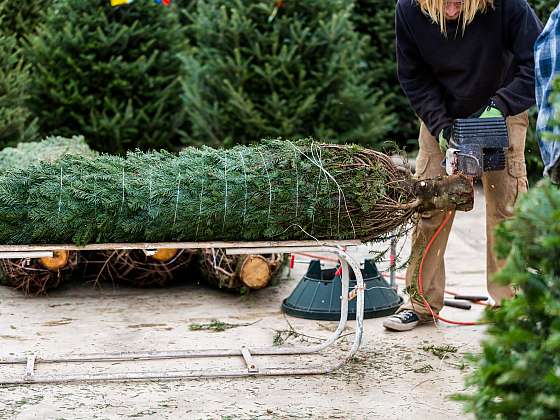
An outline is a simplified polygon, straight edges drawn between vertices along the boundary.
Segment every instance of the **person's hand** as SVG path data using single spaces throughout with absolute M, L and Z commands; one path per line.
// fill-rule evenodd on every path
M 445 155 L 448 148 L 449 141 L 451 136 L 452 129 L 452 125 L 450 125 L 441 130 L 439 135 L 438 138 L 439 147 L 441 152 Z
M 480 118 L 503 118 L 503 115 L 500 110 L 490 105 L 486 107 L 479 117 Z

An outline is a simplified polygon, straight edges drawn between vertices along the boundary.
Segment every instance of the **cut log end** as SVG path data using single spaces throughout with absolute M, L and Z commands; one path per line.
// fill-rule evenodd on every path
M 461 175 L 451 175 L 453 176 L 439 177 L 432 179 L 421 180 L 415 182 L 414 189 L 415 194 L 418 199 L 419 207 L 419 211 L 429 211 L 434 209 L 468 211 L 472 210 L 474 205 L 474 190 L 472 178 Z
M 48 257 L 40 258 L 39 262 L 42 266 L 50 271 L 55 272 L 67 266 L 69 259 L 69 251 L 63 250 L 58 250 L 53 252 L 53 257 Z
M 168 262 L 174 258 L 177 255 L 178 251 L 177 249 L 169 248 L 161 248 L 156 251 L 155 254 L 151 255 L 151 258 L 157 261 L 162 262 Z
M 247 287 L 251 289 L 260 289 L 266 287 L 269 283 L 272 277 L 272 271 L 269 263 L 265 257 L 258 255 L 250 255 L 245 258 L 242 264 L 239 274 L 242 283 Z

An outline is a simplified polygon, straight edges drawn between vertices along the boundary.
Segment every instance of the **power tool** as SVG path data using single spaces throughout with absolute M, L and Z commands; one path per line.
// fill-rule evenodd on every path
M 478 178 L 482 176 L 483 172 L 504 170 L 506 166 L 506 152 L 509 146 L 508 132 L 504 118 L 465 118 L 463 119 L 456 119 L 453 125 L 449 146 L 445 158 L 445 167 L 448 175 L 461 174 Z

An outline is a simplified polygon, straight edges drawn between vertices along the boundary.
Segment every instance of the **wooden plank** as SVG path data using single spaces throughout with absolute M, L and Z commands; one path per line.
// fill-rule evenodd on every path
M 330 253 L 332 252 L 332 247 L 330 248 L 327 246 L 318 244 L 312 248 L 308 246 L 306 247 L 299 246 L 281 247 L 266 247 L 262 248 L 258 247 L 248 248 L 226 248 L 226 255 L 247 255 L 260 254 L 283 253 L 297 253 L 307 251 Z
M 0 252 L 23 252 L 40 251 L 73 250 L 81 251 L 94 250 L 139 249 L 157 249 L 164 248 L 187 249 L 234 248 L 266 248 L 289 247 L 299 247 L 314 248 L 324 246 L 357 246 L 363 243 L 358 240 L 310 241 L 266 241 L 244 242 L 229 242 L 225 241 L 205 242 L 169 242 L 147 243 L 121 243 L 91 244 L 80 246 L 72 244 L 9 245 L 0 245 Z
M 244 346 L 242 346 L 241 351 L 242 355 L 247 366 L 249 374 L 250 373 L 255 373 L 259 371 L 259 370 L 248 348 Z
M 36 356 L 33 354 L 27 357 L 26 365 L 26 369 L 24 379 L 27 380 L 32 380 L 34 375 L 35 364 Z
M 0 259 L 12 259 L 33 258 L 43 258 L 47 257 L 52 258 L 53 256 L 53 250 L 49 251 L 20 251 L 0 252 Z

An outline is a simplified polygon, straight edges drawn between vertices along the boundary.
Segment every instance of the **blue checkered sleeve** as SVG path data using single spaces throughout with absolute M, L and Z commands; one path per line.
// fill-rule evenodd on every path
M 556 164 L 560 162 L 560 141 L 553 140 L 545 133 L 552 133 L 554 138 L 560 134 L 560 124 L 553 121 L 560 119 L 560 104 L 551 103 L 550 97 L 552 92 L 554 79 L 560 74 L 560 3 L 551 15 L 543 31 L 535 43 L 535 73 L 536 101 L 538 110 L 537 127 L 537 133 L 541 154 L 545 167 L 545 175 Z

